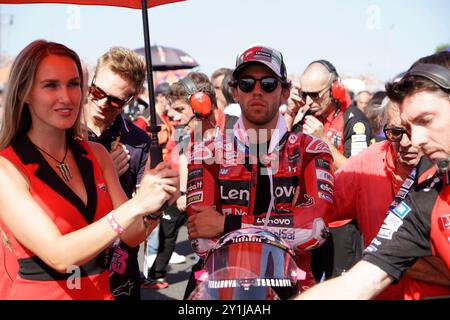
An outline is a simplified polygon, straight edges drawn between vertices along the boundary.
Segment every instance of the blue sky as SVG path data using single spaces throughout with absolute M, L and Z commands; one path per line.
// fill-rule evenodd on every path
M 432 53 L 437 45 L 450 42 L 450 2 L 446 0 L 370 0 L 317 0 L 313 1 L 295 0 L 190 0 L 149 9 L 151 43 L 180 48 L 192 55 L 200 64 L 199 70 L 209 75 L 218 67 L 233 67 L 236 55 L 243 49 L 254 43 L 264 43 L 280 50 L 284 55 L 289 73 L 301 73 L 310 61 L 322 58 L 330 60 L 341 73 L 371 73 L 381 80 L 386 80 L 407 68 L 419 57 Z M 1 28 L 1 54 L 14 56 L 27 44 L 38 37 L 63 43 L 76 50 L 85 61 L 93 65 L 97 57 L 115 45 L 125 46 L 133 49 L 143 46 L 143 38 L 141 14 L 139 10 L 98 6 L 43 5 L 0 5 L 2 19 Z M 12 15 L 14 24 L 8 25 Z

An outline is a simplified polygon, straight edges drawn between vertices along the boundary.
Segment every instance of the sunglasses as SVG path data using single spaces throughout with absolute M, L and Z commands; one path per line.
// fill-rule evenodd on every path
M 98 87 L 92 82 L 91 86 L 89 88 L 89 92 L 93 97 L 93 98 L 97 100 L 101 100 L 105 98 L 107 99 L 106 103 L 111 107 L 116 109 L 120 109 L 125 105 L 131 101 L 134 96 L 135 95 L 131 95 L 127 100 L 123 100 L 119 98 L 111 96 L 105 93 L 102 89 Z
M 402 139 L 404 134 L 405 134 L 409 137 L 410 137 L 409 134 L 406 129 L 402 128 L 396 128 L 398 127 L 391 128 L 387 128 L 386 124 L 383 129 L 383 131 L 388 141 L 395 142 L 400 142 Z
M 328 89 L 329 88 L 328 86 L 323 89 L 317 92 L 310 92 L 302 91 L 300 92 L 300 96 L 302 99 L 302 100 L 306 101 L 308 95 L 312 100 L 316 100 L 320 98 L 321 97 L 321 93 Z
M 259 81 L 262 90 L 267 93 L 270 93 L 276 90 L 279 80 L 276 78 L 271 76 L 265 77 L 258 79 L 248 76 L 241 78 L 238 81 L 238 86 L 239 88 L 242 92 L 249 93 L 253 91 L 256 85 L 256 82 Z

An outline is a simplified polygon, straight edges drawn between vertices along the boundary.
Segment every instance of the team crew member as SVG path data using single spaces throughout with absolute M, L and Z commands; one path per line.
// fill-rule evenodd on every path
M 334 176 L 332 170 L 332 158 L 327 144 L 318 138 L 301 133 L 288 132 L 284 118 L 279 114 L 279 106 L 289 97 L 290 85 L 281 53 L 274 49 L 261 46 L 256 46 L 248 49 L 238 56 L 232 82 L 234 96 L 241 108 L 242 114 L 235 126 L 233 134 L 224 135 L 212 142 L 195 146 L 190 160 L 187 190 L 188 217 L 188 231 L 195 252 L 203 258 L 212 247 L 219 236 L 236 229 L 252 226 L 266 227 L 289 242 L 293 249 L 302 255 L 302 267 L 309 271 L 309 252 L 304 251 L 321 245 L 327 236 L 325 217 L 332 211 Z M 187 293 L 193 288 L 188 284 Z
M 158 222 L 142 218 L 155 212 L 176 193 L 178 182 L 177 174 L 163 163 L 143 177 L 140 189 L 134 198 L 129 201 L 122 189 L 109 154 L 101 145 L 80 140 L 83 93 L 82 89 L 83 77 L 80 59 L 75 52 L 60 44 L 39 40 L 33 42 L 20 52 L 12 66 L 6 95 L 5 116 L 0 133 L 0 181 L 7 186 L 0 189 L 0 231 L 2 238 L 0 245 L 0 256 L 2 260 L 0 271 L 0 299 L 112 299 L 109 286 L 109 275 L 106 270 L 104 252 L 117 237 L 132 247 L 138 245 L 155 226 Z
M 450 145 L 450 138 L 448 134 L 450 105 L 450 52 L 443 52 L 421 59 L 407 72 L 399 82 L 386 85 L 389 98 L 400 104 L 402 124 L 407 128 L 402 134 L 409 134 L 413 146 L 421 149 L 427 158 L 423 157 L 417 168 L 409 175 L 402 187 L 408 192 L 399 192 L 391 206 L 387 216 L 377 235 L 365 251 L 363 260 L 342 276 L 319 285 L 304 294 L 301 298 L 317 299 L 332 298 L 353 298 L 368 299 L 377 294 L 389 284 L 400 279 L 402 275 L 419 257 L 436 256 L 443 260 L 448 270 L 450 270 L 450 177 L 449 173 Z
M 124 117 L 122 111 L 141 91 L 145 78 L 145 65 L 143 60 L 133 51 L 125 48 L 113 47 L 99 58 L 94 75 L 89 88 L 88 102 L 85 107 L 87 117 L 88 134 L 89 140 L 100 143 L 109 151 L 120 180 L 121 185 L 128 198 L 132 197 L 140 183 L 145 169 L 149 152 L 150 138 L 146 133 Z M 140 274 L 138 260 L 139 246 L 131 248 L 124 243 L 117 241 L 111 248 L 107 257 L 109 262 L 111 290 L 116 299 L 127 299 L 140 300 Z
M 350 105 L 350 101 L 345 89 L 340 80 L 336 68 L 329 62 L 325 60 L 320 60 L 310 63 L 303 73 L 300 80 L 300 89 L 298 93 L 294 90 L 291 94 L 292 102 L 285 117 L 289 121 L 299 110 L 306 115 L 294 127 L 294 131 L 301 130 L 306 133 L 314 135 L 326 141 L 333 155 L 335 168 L 338 169 L 346 162 L 348 157 L 353 156 L 366 149 L 370 143 L 370 126 L 365 114 L 354 105 Z M 357 262 L 362 256 L 362 246 L 359 232 L 355 220 L 346 219 L 338 221 L 334 221 L 329 224 L 331 235 L 323 247 L 313 251 L 313 271 L 317 280 L 321 279 L 324 273 L 326 278 L 339 275 Z
M 387 140 L 372 145 L 366 150 L 351 158 L 335 173 L 336 179 L 335 190 L 336 210 L 331 220 L 350 218 L 356 218 L 364 241 L 364 247 L 369 246 L 371 241 L 376 235 L 386 216 L 386 210 L 399 190 L 402 184 L 412 170 L 418 163 L 422 155 L 420 149 L 412 145 L 408 136 L 404 134 L 405 130 L 401 123 L 399 106 L 385 98 L 386 106 L 383 110 L 387 123 L 384 129 Z M 439 268 L 444 264 L 437 258 L 427 258 L 418 262 L 410 273 L 411 277 L 404 277 L 400 284 L 389 286 L 376 299 L 418 299 L 428 295 L 429 291 L 436 291 L 436 287 L 429 290 L 429 286 L 434 287 L 435 284 L 448 285 L 450 282 L 444 283 L 438 280 L 443 276 L 434 269 Z M 441 294 L 446 289 L 448 294 L 450 294 L 449 288 L 440 288 Z M 434 267 L 427 268 L 430 264 Z M 402 192 L 407 192 L 403 188 Z

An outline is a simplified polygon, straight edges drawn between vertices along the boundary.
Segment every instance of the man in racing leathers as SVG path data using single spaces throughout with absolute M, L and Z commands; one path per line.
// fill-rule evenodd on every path
M 279 106 L 288 98 L 290 85 L 281 53 L 268 47 L 256 46 L 248 49 L 238 56 L 231 84 L 235 98 L 239 102 L 242 113 L 232 132 L 228 132 L 219 139 L 194 146 L 190 161 L 187 192 L 188 232 L 195 252 L 203 259 L 214 244 L 218 237 L 230 231 L 251 226 L 258 226 L 272 231 L 288 242 L 296 252 L 298 265 L 307 272 L 309 276 L 303 286 L 309 286 L 314 282 L 310 270 L 310 258 L 309 249 L 320 246 L 328 235 L 325 219 L 332 209 L 334 181 L 332 156 L 327 144 L 318 138 L 301 133 L 288 133 L 284 118 L 279 114 Z M 193 289 L 193 278 L 191 277 L 185 296 Z M 202 260 L 192 270 L 201 268 Z

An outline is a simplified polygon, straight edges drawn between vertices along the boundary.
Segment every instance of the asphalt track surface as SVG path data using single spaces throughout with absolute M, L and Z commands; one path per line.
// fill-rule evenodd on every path
M 180 228 L 175 250 L 177 253 L 186 256 L 186 262 L 181 264 L 168 264 L 168 271 L 166 279 L 169 283 L 169 287 L 164 289 L 141 289 L 141 296 L 142 300 L 182 300 L 193 263 L 195 265 L 195 255 L 192 250 L 190 243 L 187 238 L 187 229 L 185 225 Z M 143 256 L 143 246 L 142 244 L 139 253 L 139 260 L 141 272 L 142 272 Z

